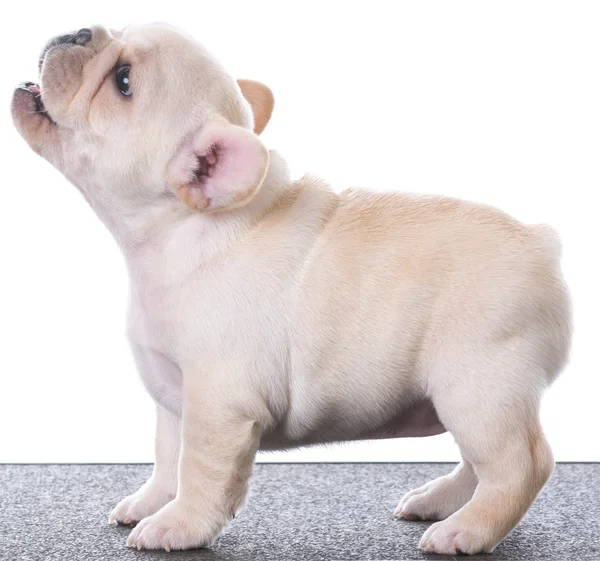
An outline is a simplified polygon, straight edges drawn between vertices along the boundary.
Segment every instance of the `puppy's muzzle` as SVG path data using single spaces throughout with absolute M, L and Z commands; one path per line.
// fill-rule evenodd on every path
M 92 31 L 88 28 L 83 28 L 76 32 L 76 33 L 59 36 L 52 39 L 44 48 L 40 56 L 38 66 L 40 71 L 46 54 L 51 48 L 61 45 L 70 44 L 84 46 L 92 40 Z

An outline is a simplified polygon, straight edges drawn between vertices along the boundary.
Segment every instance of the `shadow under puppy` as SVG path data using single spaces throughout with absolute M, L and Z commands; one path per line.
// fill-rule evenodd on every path
M 98 26 L 52 39 L 40 58 L 40 84 L 25 83 L 14 91 L 12 109 L 15 125 L 32 149 L 57 167 L 78 188 L 119 243 L 131 277 L 127 334 L 142 378 L 157 407 L 156 461 L 152 477 L 140 490 L 119 503 L 108 519 L 116 523 L 138 522 L 126 544 L 149 549 L 184 549 L 210 545 L 244 503 L 256 451 L 336 441 L 452 433 L 464 459 L 453 472 L 405 495 L 394 514 L 399 518 L 441 520 L 427 528 L 419 547 L 446 554 L 490 552 L 521 519 L 552 472 L 554 460 L 539 423 L 540 395 L 564 367 L 570 344 L 570 304 L 559 266 L 560 244 L 549 226 L 526 226 L 495 209 L 453 199 L 351 189 L 337 195 L 323 180 L 308 176 L 292 181 L 281 156 L 267 150 L 257 136 L 268 123 L 274 102 L 270 89 L 254 81 L 235 81 L 199 43 L 170 26 L 154 24 L 111 30 Z

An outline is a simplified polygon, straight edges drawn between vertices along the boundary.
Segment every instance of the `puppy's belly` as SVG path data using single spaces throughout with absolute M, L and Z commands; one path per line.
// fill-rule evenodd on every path
M 346 434 L 341 433 L 338 426 L 335 422 L 329 423 L 324 427 L 313 430 L 302 436 L 291 437 L 289 431 L 282 427 L 268 434 L 264 435 L 260 445 L 260 450 L 277 450 L 330 442 L 356 441 L 365 440 L 431 436 L 443 433 L 447 430 L 438 417 L 434 407 L 429 400 L 424 399 L 412 405 L 392 418 L 375 427 Z
M 364 439 L 378 439 L 412 437 L 420 437 L 431 436 L 444 433 L 447 430 L 439 419 L 434 407 L 429 400 L 422 400 L 417 403 L 382 425 L 372 430 L 368 431 L 357 440 Z

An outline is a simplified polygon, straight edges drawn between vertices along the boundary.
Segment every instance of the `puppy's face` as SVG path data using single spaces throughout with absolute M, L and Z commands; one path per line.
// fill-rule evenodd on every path
M 271 92 L 265 86 L 251 81 L 236 82 L 202 46 L 178 30 L 162 24 L 153 24 L 116 31 L 96 26 L 51 39 L 40 56 L 40 84 L 24 83 L 15 90 L 12 106 L 13 119 L 18 130 L 33 149 L 49 161 L 76 184 L 95 208 L 109 214 L 155 204 L 177 197 L 188 206 L 198 211 L 213 211 L 238 206 L 249 200 L 260 186 L 268 165 L 268 153 L 252 129 L 259 133 L 270 117 L 273 103 Z

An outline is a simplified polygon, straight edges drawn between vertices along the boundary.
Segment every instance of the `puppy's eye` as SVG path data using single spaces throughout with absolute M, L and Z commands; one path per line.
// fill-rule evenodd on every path
M 129 75 L 130 71 L 130 66 L 122 66 L 117 70 L 116 75 L 116 83 L 119 90 L 123 95 L 128 96 L 132 96 L 132 91 L 130 83 L 130 79 Z

